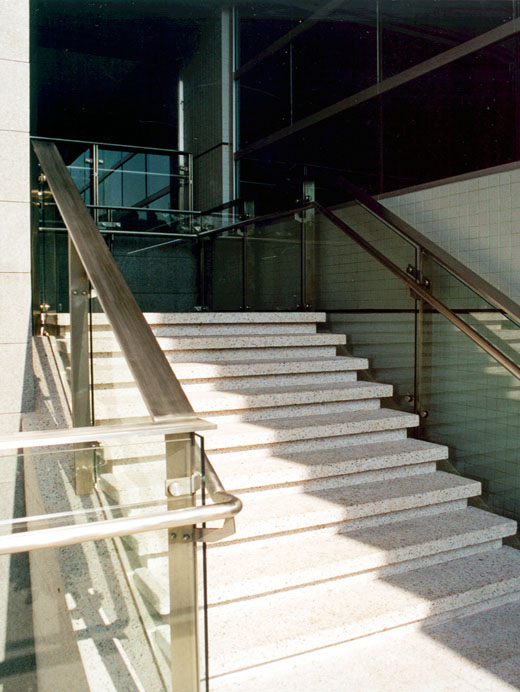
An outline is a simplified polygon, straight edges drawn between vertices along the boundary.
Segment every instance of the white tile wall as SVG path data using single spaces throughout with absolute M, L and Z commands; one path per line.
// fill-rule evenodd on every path
M 402 194 L 381 200 L 383 204 L 516 301 L 520 301 L 520 163 L 518 168 L 507 172 L 486 174 L 469 180 L 458 181 L 422 190 Z

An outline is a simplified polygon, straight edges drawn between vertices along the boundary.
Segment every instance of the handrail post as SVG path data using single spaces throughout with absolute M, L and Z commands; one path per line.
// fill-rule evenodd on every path
M 68 243 L 70 331 L 71 391 L 73 427 L 83 427 L 91 425 L 90 389 L 89 346 L 89 303 L 90 289 L 87 275 L 72 241 L 69 235 Z M 93 452 L 86 450 L 77 450 L 74 455 L 75 463 L 75 490 L 78 495 L 86 495 L 92 492 L 94 481 L 94 473 Z
M 315 213 L 314 209 L 311 209 L 302 211 L 301 235 L 300 248 L 300 280 L 301 284 L 300 291 L 300 310 L 306 310 L 311 306 L 308 298 L 309 290 L 309 276 L 314 277 L 314 271 L 309 271 L 309 264 L 311 260 L 308 256 L 308 242 L 314 243 L 315 237 Z M 302 199 L 304 205 L 315 201 L 315 183 L 311 180 L 304 180 L 302 187 Z
M 172 687 L 185 692 L 200 692 L 199 647 L 199 631 L 197 554 L 195 526 L 189 525 L 168 532 L 168 548 L 170 607 L 170 639 Z M 168 510 L 195 506 L 196 485 L 190 481 L 194 478 L 196 449 L 194 434 L 165 435 L 166 456 L 167 500 Z M 182 487 L 178 480 L 189 481 L 184 487 L 185 493 L 173 496 L 170 485 L 174 483 L 173 479 L 177 479 L 176 485 Z

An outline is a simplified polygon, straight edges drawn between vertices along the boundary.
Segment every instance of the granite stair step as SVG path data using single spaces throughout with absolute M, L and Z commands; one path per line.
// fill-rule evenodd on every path
M 347 578 L 212 607 L 209 611 L 209 650 L 211 654 L 211 676 L 242 669 L 246 661 L 248 667 L 368 635 L 387 629 L 452 613 L 459 615 L 478 606 L 486 608 L 485 601 L 520 592 L 520 552 L 507 546 L 477 555 L 393 575 L 371 582 L 368 591 L 364 583 L 354 584 Z M 169 626 L 161 626 L 156 633 L 158 643 L 165 651 L 169 650 Z
M 274 409 L 278 407 L 295 406 L 333 402 L 365 400 L 392 396 L 392 386 L 378 383 L 354 381 L 345 383 L 324 383 L 274 387 L 259 387 L 234 391 L 216 391 L 186 386 L 185 391 L 195 411 L 202 416 L 209 413 L 241 410 L 247 411 L 251 419 L 253 409 Z M 137 388 L 126 388 L 120 389 L 107 389 L 96 392 L 95 402 L 96 418 L 100 420 L 134 415 L 141 416 L 147 415 L 147 409 Z M 284 415 L 283 412 L 277 411 L 273 415 Z M 258 411 L 258 417 L 263 416 L 262 411 Z M 298 408 L 294 412 L 304 411 Z
M 263 486 L 273 486 L 297 483 L 333 476 L 342 476 L 345 482 L 361 482 L 360 477 L 366 478 L 369 473 L 390 468 L 400 468 L 448 459 L 448 447 L 409 438 L 392 442 L 376 443 L 360 445 L 339 445 L 321 450 L 273 455 L 265 448 L 243 452 L 212 452 L 211 458 L 225 487 L 230 491 L 234 491 Z M 125 459 L 118 459 L 121 463 L 113 467 L 114 485 L 118 483 L 119 476 L 124 479 L 118 487 L 120 492 L 128 487 L 133 496 L 139 491 L 134 491 L 135 485 L 142 485 L 144 478 L 147 486 L 153 485 L 147 478 L 156 478 L 154 484 L 164 490 L 163 480 L 165 476 L 164 443 L 157 442 L 149 449 L 155 453 L 155 458 L 147 462 L 125 464 Z M 133 500 L 123 500 L 123 495 L 118 495 L 118 501 L 122 503 Z M 121 448 L 115 447 L 118 453 Z
M 314 324 L 326 321 L 326 312 L 321 312 L 212 312 L 163 312 L 159 313 L 147 312 L 143 314 L 149 325 L 164 325 L 169 324 L 184 325 L 257 324 L 286 324 L 309 323 Z M 52 318 L 61 326 L 70 326 L 70 313 L 47 313 L 47 319 Z M 108 321 L 104 313 L 92 313 L 92 323 L 97 326 L 108 325 Z
M 413 519 L 384 526 L 372 527 L 348 532 L 348 523 L 335 533 L 325 530 L 314 531 L 231 545 L 211 547 L 208 553 L 208 601 L 210 605 L 244 598 L 248 598 L 347 576 L 353 577 L 352 584 L 358 581 L 378 578 L 409 569 L 447 561 L 457 556 L 468 555 L 500 547 L 502 538 L 514 534 L 516 530 L 516 522 L 468 506 L 463 510 Z M 157 613 L 166 616 L 169 612 L 168 565 L 166 558 L 152 569 L 140 568 L 135 571 L 136 583 L 140 591 Z
M 191 336 L 157 336 L 157 340 L 163 351 L 220 350 L 278 348 L 333 346 L 345 345 L 346 341 L 345 335 L 328 333 L 294 334 L 285 334 L 263 335 L 265 334 L 251 335 L 240 334 L 226 335 Z M 104 337 L 99 336 L 93 339 L 93 354 L 116 353 L 120 351 L 116 338 Z
M 440 471 L 396 478 L 390 484 L 387 480 L 348 486 L 332 487 L 302 492 L 290 488 L 253 492 L 248 494 L 236 525 L 237 531 L 227 542 L 232 543 L 239 541 L 325 526 L 339 525 L 345 522 L 354 522 L 352 528 L 360 528 L 367 518 L 378 524 L 390 523 L 409 516 L 398 514 L 412 510 L 419 515 L 425 507 L 429 512 L 434 505 L 439 505 L 438 511 L 450 510 L 452 503 L 480 494 L 480 483 Z M 125 537 L 125 541 L 140 557 L 166 552 L 166 537 L 155 532 Z
M 180 383 L 221 381 L 232 382 L 242 378 L 247 381 L 263 377 L 272 377 L 328 373 L 347 373 L 368 369 L 368 361 L 364 358 L 356 358 L 348 356 L 335 356 L 331 358 L 289 358 L 273 360 L 241 360 L 210 362 L 178 362 L 171 365 Z M 94 379 L 96 383 L 103 384 L 133 383 L 133 378 L 127 365 L 119 359 L 117 363 L 110 359 L 94 359 Z
M 379 409 L 366 411 L 361 410 L 338 414 L 326 414 L 309 416 L 268 419 L 220 426 L 216 431 L 210 431 L 205 434 L 205 450 L 219 450 L 235 448 L 245 449 L 254 446 L 289 442 L 299 440 L 306 440 L 310 449 L 314 440 L 326 437 L 357 435 L 365 433 L 373 434 L 382 431 L 398 430 L 418 426 L 418 416 L 390 409 Z M 359 442 L 369 441 L 365 438 Z

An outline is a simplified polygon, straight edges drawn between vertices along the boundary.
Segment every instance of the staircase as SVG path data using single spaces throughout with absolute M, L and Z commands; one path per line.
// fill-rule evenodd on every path
M 346 339 L 341 335 L 317 332 L 317 325 L 326 321 L 323 313 L 182 313 L 146 315 L 198 415 L 218 423 L 218 429 L 205 434 L 206 451 L 227 490 L 240 495 L 245 507 L 237 519 L 237 534 L 208 548 L 209 628 L 210 671 L 218 687 L 240 670 L 422 620 L 439 621 L 520 598 L 520 552 L 502 545 L 502 539 L 516 532 L 516 523 L 467 505 L 467 499 L 480 494 L 480 483 L 437 470 L 437 463 L 448 458 L 448 448 L 406 436 L 419 423 L 415 415 L 381 407 L 379 399 L 392 396 L 391 385 L 357 380 L 357 373 L 369 367 L 365 358 L 335 355 Z M 102 315 L 94 315 L 95 420 L 101 424 L 146 418 L 147 412 Z M 155 640 L 167 657 L 169 644 L 166 538 L 153 533 L 125 538 L 131 557 L 134 582 L 155 617 Z M 160 443 L 147 445 L 146 460 L 121 450 L 107 460 L 107 471 L 100 476 L 98 487 L 113 503 L 124 504 L 163 496 L 165 472 Z M 68 315 L 59 316 L 64 351 L 67 347 Z

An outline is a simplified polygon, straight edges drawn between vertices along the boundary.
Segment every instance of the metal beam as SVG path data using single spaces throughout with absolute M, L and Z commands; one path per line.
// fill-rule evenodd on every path
M 397 74 L 343 99 L 266 137 L 256 141 L 237 151 L 236 156 L 237 160 L 282 139 L 378 96 L 383 94 L 475 52 L 511 37 L 520 32 L 520 19 L 514 19 L 495 28 Z
M 330 12 L 345 4 L 346 0 L 332 0 L 300 24 L 281 37 L 251 59 L 234 72 L 234 80 L 238 79 L 253 68 L 268 56 L 272 55 L 291 42 L 298 36 L 310 29 L 321 20 Z

